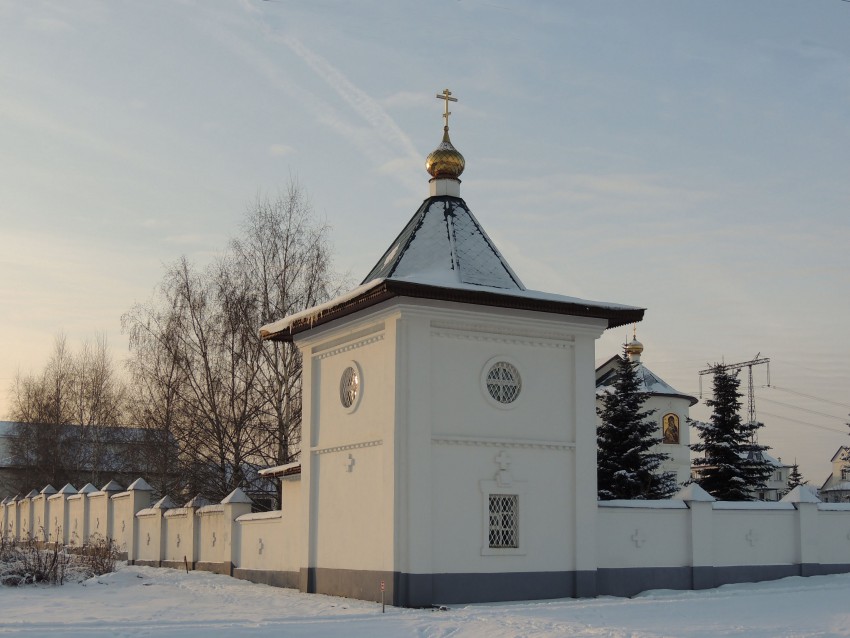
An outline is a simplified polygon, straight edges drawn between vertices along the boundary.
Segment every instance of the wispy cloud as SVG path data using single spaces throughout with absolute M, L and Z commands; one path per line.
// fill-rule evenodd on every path
M 295 149 L 291 146 L 282 144 L 272 144 L 268 150 L 269 155 L 276 157 L 280 157 L 294 153 Z
M 421 162 L 421 154 L 380 102 L 355 85 L 345 74 L 328 60 L 305 45 L 301 40 L 290 34 L 276 33 L 266 24 L 258 19 L 256 8 L 251 3 L 243 2 L 243 7 L 255 26 L 270 42 L 282 44 L 327 85 L 346 107 L 344 113 L 334 107 L 329 100 L 303 86 L 295 84 L 290 77 L 282 74 L 278 63 L 272 60 L 256 45 L 240 35 L 233 29 L 226 29 L 216 24 L 209 24 L 210 33 L 252 65 L 280 90 L 284 91 L 314 116 L 317 121 L 333 130 L 354 146 L 373 163 L 374 170 L 387 174 L 413 191 L 421 191 L 421 180 L 416 179 L 406 168 L 412 160 Z
M 280 40 L 284 43 L 338 94 L 354 112 L 367 121 L 379 136 L 386 142 L 399 147 L 406 155 L 418 157 L 417 150 L 410 139 L 382 107 L 379 102 L 357 87 L 337 68 L 328 61 L 307 47 L 298 39 L 290 35 L 280 36 Z

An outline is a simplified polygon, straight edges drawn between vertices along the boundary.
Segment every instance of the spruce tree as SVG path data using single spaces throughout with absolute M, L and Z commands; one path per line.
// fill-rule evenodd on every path
M 740 380 L 735 376 L 729 374 L 722 364 L 716 364 L 712 366 L 713 376 L 713 398 L 705 402 L 713 410 L 710 419 L 707 423 L 692 421 L 698 432 L 702 442 L 690 445 L 693 451 L 704 453 L 703 457 L 696 458 L 693 463 L 698 471 L 697 484 L 718 500 L 731 501 L 741 501 L 756 500 L 753 492 L 766 487 L 765 482 L 773 473 L 773 465 L 764 459 L 762 453 L 769 448 L 754 442 L 754 435 L 762 423 L 744 423 L 739 414 L 741 405 Z
M 649 393 L 642 391 L 636 369 L 639 363 L 632 362 L 624 352 L 612 391 L 603 397 L 601 407 L 597 407 L 597 413 L 602 419 L 597 431 L 598 498 L 602 500 L 623 499 L 658 499 L 669 498 L 678 489 L 673 472 L 659 472 L 660 465 L 670 455 L 651 451 L 654 446 L 660 443 L 657 424 L 647 419 L 655 410 L 641 411 Z
M 805 485 L 809 482 L 802 479 L 803 477 L 799 470 L 798 464 L 795 460 L 788 477 L 786 490 L 783 493 L 783 495 L 787 494 L 792 491 L 796 486 Z

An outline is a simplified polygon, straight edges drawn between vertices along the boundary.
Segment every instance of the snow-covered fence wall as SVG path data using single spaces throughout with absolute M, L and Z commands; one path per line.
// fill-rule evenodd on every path
M 779 502 L 717 502 L 693 484 L 673 499 L 662 501 L 601 501 L 588 525 L 595 525 L 596 551 L 594 576 L 596 593 L 603 595 L 631 595 L 651 588 L 698 589 L 734 582 L 749 582 L 790 576 L 850 572 L 850 504 L 821 503 L 807 490 L 798 488 Z M 305 552 L 300 484 L 298 477 L 282 477 L 283 510 L 251 514 L 251 501 L 238 489 L 216 505 L 197 497 L 179 508 L 167 496 L 151 505 L 151 487 L 141 479 L 123 491 L 115 483 L 98 491 L 87 485 L 77 493 L 72 486 L 29 493 L 26 497 L 6 498 L 0 506 L 3 534 L 8 538 L 45 540 L 38 530 L 47 529 L 50 541 L 80 546 L 99 534 L 113 539 L 129 561 L 147 565 L 206 570 L 279 586 L 303 587 Z
M 191 506 L 185 506 L 168 510 L 164 515 L 165 530 L 162 566 L 168 567 L 181 568 L 185 565 L 194 570 L 197 522 L 196 508 Z
M 300 574 L 304 552 L 300 514 L 301 504 L 300 475 L 282 477 L 282 511 L 247 514 L 239 517 L 241 535 L 240 550 L 236 567 L 233 575 L 239 578 L 273 585 L 296 588 L 300 587 Z
M 752 582 L 789 576 L 850 572 L 850 504 L 821 504 L 805 490 L 796 490 L 779 502 L 717 502 L 693 485 L 690 490 L 679 499 L 664 501 L 612 501 L 599 503 L 597 525 L 597 589 L 599 594 L 628 596 L 652 588 L 698 589 L 736 582 Z
M 240 525 L 237 520 L 241 516 L 251 512 L 251 501 L 242 491 L 237 489 L 225 498 L 221 504 L 204 506 L 198 509 L 197 514 L 199 520 L 196 569 L 231 575 L 239 555 L 240 539 Z

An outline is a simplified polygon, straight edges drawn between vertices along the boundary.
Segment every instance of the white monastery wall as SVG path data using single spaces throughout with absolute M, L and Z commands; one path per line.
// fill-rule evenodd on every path
M 170 566 L 178 567 L 184 564 L 184 558 L 192 567 L 194 562 L 197 524 L 196 508 L 190 507 L 181 507 L 167 510 L 164 515 L 164 521 L 165 528 L 162 560 Z
M 792 503 L 729 503 L 719 502 L 713 504 L 712 529 L 712 539 L 714 562 L 716 566 L 761 565 L 774 565 L 789 564 L 795 562 L 799 540 L 797 531 L 796 510 Z M 730 505 L 734 505 L 736 509 L 726 509 Z
M 597 525 L 597 554 L 599 568 L 683 567 L 691 564 L 690 545 L 690 519 L 688 506 L 681 501 L 671 501 L 661 502 L 668 507 L 661 508 L 652 503 L 647 503 L 646 507 L 634 507 L 635 502 L 609 501 L 600 503 Z
M 597 504 L 594 562 L 600 592 L 628 595 L 651 586 L 706 587 L 728 582 L 850 571 L 850 505 L 812 502 L 742 503 L 670 500 L 662 502 L 614 501 Z M 88 500 L 89 526 L 107 498 L 112 501 L 114 540 L 137 563 L 183 568 L 184 555 L 190 567 L 229 573 L 234 567 L 239 577 L 297 587 L 304 546 L 299 517 L 301 480 L 288 476 L 283 481 L 284 511 L 250 514 L 246 502 L 224 503 L 200 508 L 140 507 L 149 504 L 149 491 L 128 491 L 108 496 L 100 492 L 70 496 L 58 494 L 48 500 L 43 495 L 0 506 L 6 537 L 25 540 L 25 533 L 13 524 L 23 512 L 49 502 L 58 521 L 66 511 L 69 530 L 83 509 L 81 501 Z M 516 553 L 488 556 L 482 535 L 474 543 L 464 534 L 441 534 L 440 529 L 476 528 L 483 536 L 483 500 L 479 477 L 484 470 L 495 472 L 494 454 L 498 446 L 434 443 L 431 464 L 436 482 L 431 509 L 435 516 L 429 566 L 434 574 L 479 569 L 481 574 L 509 571 L 543 573 L 575 570 L 568 531 L 574 522 L 562 514 L 570 509 L 566 498 L 559 504 L 547 499 L 546 491 L 528 489 L 537 471 L 566 482 L 570 475 L 568 460 L 573 451 L 519 447 L 510 448 L 513 489 L 518 489 L 527 512 L 520 515 L 536 521 L 534 525 L 520 524 L 530 532 Z M 474 498 L 481 508 L 463 508 Z M 354 516 L 345 509 L 338 517 Z M 364 466 L 375 460 L 365 456 Z
M 163 555 L 162 548 L 167 542 L 163 537 L 164 526 L 163 521 L 164 510 L 157 508 L 147 508 L 135 514 L 135 518 L 137 530 L 137 542 L 135 556 L 135 561 L 145 564 L 159 565 Z
M 240 568 L 253 570 L 296 571 L 299 569 L 287 564 L 287 558 L 297 554 L 297 549 L 287 542 L 283 523 L 284 517 L 282 510 L 244 515 L 239 518 L 241 533 L 240 549 L 237 563 Z
M 87 530 L 89 502 L 85 494 L 76 494 L 68 497 L 67 501 L 68 517 L 68 521 L 67 544 L 74 546 L 81 546 L 86 542 L 88 534 Z
M 83 543 L 88 542 L 89 538 L 97 536 L 104 538 L 114 538 L 112 514 L 112 500 L 108 492 L 99 491 L 89 494 L 87 498 L 88 502 L 88 523 L 87 528 L 88 536 L 83 539 Z
M 19 537 L 26 539 L 27 538 L 32 537 L 32 522 L 33 504 L 30 499 L 25 499 L 19 502 L 17 507 L 18 531 Z
M 67 536 L 66 536 L 68 516 L 67 495 L 62 493 L 58 493 L 48 497 L 49 516 L 47 520 L 48 527 L 47 534 L 48 532 L 47 541 L 52 542 L 67 543 Z
M 850 503 L 832 504 L 823 503 L 818 505 L 818 509 L 814 534 L 817 539 L 818 562 L 823 562 L 831 557 L 846 555 L 850 544 Z M 849 556 L 844 562 L 850 562 Z
M 303 539 L 301 559 L 292 571 L 307 569 L 307 578 L 322 580 L 333 569 L 335 579 L 364 570 L 393 572 L 394 482 L 395 439 L 394 435 L 395 395 L 395 322 L 399 313 L 379 308 L 342 328 L 312 331 L 309 339 L 297 343 L 304 354 L 304 374 L 311 382 L 305 385 L 302 440 L 311 444 L 301 452 L 301 480 L 295 483 L 303 492 L 298 516 L 299 532 L 289 538 Z M 342 374 L 349 368 L 356 371 L 359 381 L 359 391 L 356 401 L 348 408 L 342 404 L 340 391 Z M 296 526 L 288 521 L 295 509 L 284 504 L 284 525 L 290 529 Z
M 6 518 L 7 521 L 4 529 L 6 534 L 10 535 L 17 538 L 26 538 L 25 534 L 22 534 L 21 526 L 19 518 L 19 514 L 21 509 L 21 501 L 9 503 L 9 505 L 5 507 L 7 513 Z
M 485 309 L 470 311 L 468 306 L 435 302 L 424 308 L 421 301 L 417 306 L 398 305 L 402 314 L 398 326 L 398 384 L 408 390 L 396 398 L 399 411 L 396 424 L 402 456 L 399 461 L 397 513 L 399 557 L 395 571 L 413 574 L 491 574 L 503 579 L 514 573 L 544 572 L 563 575 L 596 563 L 593 523 L 596 508 L 595 459 L 576 459 L 576 441 L 595 447 L 593 344 L 602 327 L 596 321 L 579 319 L 569 324 L 546 315 L 500 311 L 497 317 Z M 518 548 L 492 550 L 489 545 L 489 495 L 517 495 L 520 524 Z M 522 378 L 520 397 L 509 406 L 496 402 L 486 390 L 486 373 L 500 360 L 515 366 Z M 453 597 L 466 584 L 455 584 L 450 576 L 418 581 L 435 596 Z M 576 518 L 582 511 L 591 513 L 580 527 Z M 578 388 L 591 400 L 576 400 Z
M 138 536 L 135 513 L 147 507 L 150 503 L 150 492 L 124 491 L 111 496 L 113 512 L 113 533 L 112 537 L 121 553 L 126 553 L 129 561 L 136 558 L 135 549 Z
M 224 505 L 209 505 L 198 509 L 197 514 L 198 519 L 197 546 L 197 563 L 220 564 L 230 561 L 232 539 L 230 525 L 231 521 L 225 519 Z
M 49 519 L 49 502 L 46 494 L 40 494 L 32 499 L 32 530 L 33 538 L 37 540 L 46 541 L 48 537 L 48 533 L 49 527 L 48 523 Z

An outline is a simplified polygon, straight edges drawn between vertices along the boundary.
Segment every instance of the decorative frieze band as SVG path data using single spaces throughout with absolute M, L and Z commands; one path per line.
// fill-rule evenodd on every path
M 432 336 L 476 341 L 481 342 L 490 342 L 547 348 L 570 349 L 574 344 L 574 339 L 570 337 L 535 334 L 518 335 L 514 332 L 491 326 L 477 325 L 450 324 L 446 322 L 435 322 L 431 323 L 431 332 Z
M 364 442 L 321 448 L 314 448 L 310 451 L 315 455 L 327 454 L 328 453 L 342 452 L 355 449 L 365 448 L 379 446 L 383 444 L 383 440 L 376 440 L 372 441 Z
M 358 340 L 316 355 L 316 358 L 321 359 L 327 358 L 335 355 L 353 350 L 379 341 L 383 340 L 384 334 L 382 333 Z
M 523 439 L 502 438 L 492 437 L 471 437 L 461 436 L 441 435 L 432 437 L 432 443 L 446 445 L 459 445 L 482 446 L 505 448 L 543 449 L 554 450 L 570 450 L 575 449 L 575 444 L 570 442 Z

